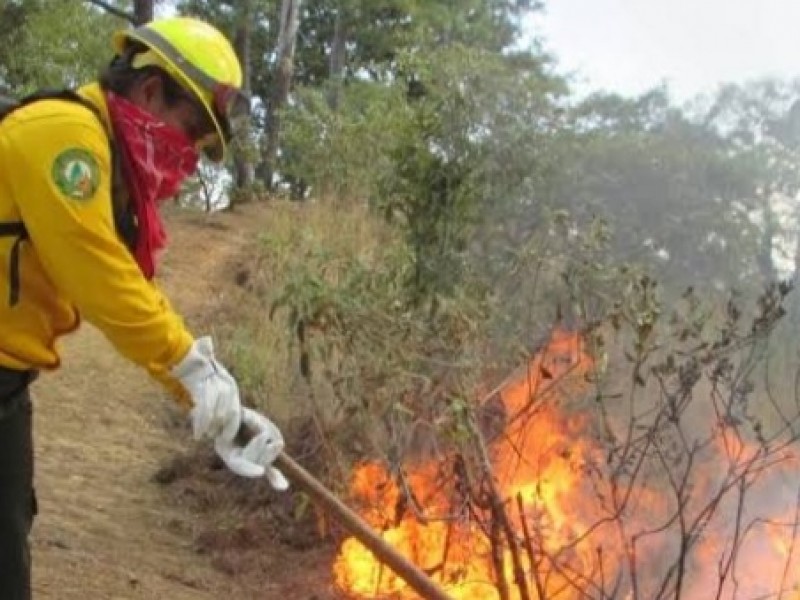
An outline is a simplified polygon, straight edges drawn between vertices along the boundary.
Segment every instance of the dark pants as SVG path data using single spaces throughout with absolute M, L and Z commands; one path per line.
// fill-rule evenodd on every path
M 0 368 L 0 600 L 29 600 L 31 596 L 31 578 L 30 555 L 28 538 L 36 510 L 36 503 L 33 487 L 32 407 L 27 386 L 33 378 L 31 374 Z

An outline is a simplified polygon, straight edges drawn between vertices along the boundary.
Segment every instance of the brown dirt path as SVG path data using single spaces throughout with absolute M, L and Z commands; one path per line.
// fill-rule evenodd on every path
M 210 556 L 198 553 L 194 540 L 203 527 L 201 516 L 182 506 L 152 479 L 157 470 L 191 445 L 188 433 L 174 426 L 179 414 L 145 373 L 116 355 L 106 340 L 92 327 L 85 325 L 65 342 L 63 368 L 53 374 L 44 374 L 34 386 L 35 407 L 36 479 L 40 511 L 32 536 L 34 559 L 34 588 L 36 600 L 152 599 L 167 600 L 232 598 L 310 598 L 309 594 L 291 592 L 292 583 L 269 583 L 266 577 L 247 583 L 213 568 Z M 204 332 L 204 315 L 209 315 L 231 279 L 228 267 L 251 239 L 267 209 L 255 205 L 230 214 L 208 216 L 175 212 L 167 215 L 171 244 L 161 266 L 162 286 L 195 332 Z

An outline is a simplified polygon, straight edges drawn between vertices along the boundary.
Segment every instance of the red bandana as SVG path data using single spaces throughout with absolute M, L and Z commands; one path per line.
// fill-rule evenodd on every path
M 134 207 L 138 225 L 138 237 L 135 257 L 144 275 L 150 280 L 155 274 L 155 254 L 166 245 L 166 234 L 158 209 L 160 202 L 175 195 L 184 179 L 196 170 L 198 155 L 192 142 L 182 131 L 163 122 L 128 100 L 108 91 L 106 98 L 125 181 Z

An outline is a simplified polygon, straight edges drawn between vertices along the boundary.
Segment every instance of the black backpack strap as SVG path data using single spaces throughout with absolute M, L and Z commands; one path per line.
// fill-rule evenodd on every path
M 16 238 L 11 250 L 9 262 L 9 305 L 12 306 L 16 305 L 19 299 L 20 282 L 19 269 L 19 252 L 21 243 L 28 238 L 28 234 L 23 223 L 21 222 L 4 222 L 0 223 L 0 237 L 7 236 L 12 236 Z
M 112 167 L 112 176 L 111 189 L 113 216 L 117 233 L 123 241 L 131 253 L 134 255 L 138 239 L 138 225 L 133 206 L 129 199 L 129 192 L 124 181 L 120 154 L 114 143 L 110 143 Z

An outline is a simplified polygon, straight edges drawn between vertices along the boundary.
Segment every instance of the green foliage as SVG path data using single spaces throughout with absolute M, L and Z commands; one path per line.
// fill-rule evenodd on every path
M 0 29 L 0 37 L 4 50 L 0 50 L 0 76 L 14 93 L 20 94 L 44 87 L 74 87 L 94 79 L 112 56 L 110 41 L 112 32 L 128 24 L 79 0 L 28 0 L 24 3 L 8 2 L 0 3 L 0 23 L 13 25 L 13 29 Z
M 578 231 L 565 215 L 558 215 L 534 237 L 530 251 L 495 267 L 494 276 L 504 284 L 491 287 L 486 275 L 470 269 L 449 294 L 434 295 L 435 306 L 417 302 L 416 290 L 407 284 L 416 264 L 400 232 L 381 225 L 375 214 L 361 208 L 323 204 L 300 208 L 298 221 L 264 238 L 259 262 L 280 274 L 269 288 L 272 318 L 285 325 L 282 339 L 291 340 L 297 354 L 295 372 L 302 373 L 320 399 L 313 412 L 324 424 L 328 451 L 343 452 L 351 458 L 376 453 L 395 461 L 415 454 L 420 431 L 444 445 L 462 443 L 470 436 L 469 409 L 483 387 L 511 371 L 558 319 L 572 327 L 591 318 L 600 323 L 617 305 L 620 290 L 633 288 L 643 279 L 636 271 L 617 268 L 607 260 L 608 232 L 600 222 L 588 231 Z M 357 221 L 373 233 L 357 242 L 350 227 Z
M 455 45 L 421 56 L 412 53 L 402 58 L 400 71 L 419 92 L 409 97 L 407 124 L 400 132 L 392 151 L 395 167 L 381 182 L 376 203 L 388 216 L 400 214 L 416 259 L 415 287 L 423 295 L 429 290 L 445 293 L 457 283 L 466 265 L 469 246 L 518 207 L 524 206 L 530 217 L 542 208 L 538 201 L 530 202 L 530 185 L 546 180 L 549 163 L 547 156 L 549 129 L 555 114 L 554 98 L 562 89 L 560 80 L 544 75 L 542 64 L 535 61 L 521 63 L 480 50 Z
M 360 246 L 361 252 L 352 252 L 348 244 L 317 238 L 315 227 L 299 223 L 279 239 L 264 238 L 263 255 L 267 264 L 282 263 L 285 277 L 272 291 L 271 315 L 288 326 L 286 331 L 298 349 L 299 369 L 316 392 L 327 398 L 318 416 L 325 424 L 324 428 L 337 451 L 381 453 L 399 457 L 409 451 L 407 437 L 411 423 L 443 417 L 450 422 L 449 400 L 456 397 L 457 388 L 447 383 L 456 371 L 461 374 L 461 384 L 478 373 L 475 357 L 485 323 L 485 307 L 466 294 L 443 300 L 434 314 L 410 304 L 406 282 L 412 264 L 403 240 L 387 230 L 361 209 L 340 207 L 336 213 L 343 232 L 357 215 L 372 232 L 371 243 Z M 313 211 L 330 216 L 330 209 L 321 207 Z
M 404 78 L 398 72 L 402 54 L 419 53 L 458 45 L 496 54 L 512 44 L 519 32 L 521 13 L 538 8 L 538 3 L 527 1 L 508 2 L 496 0 L 489 2 L 475 0 L 457 3 L 447 0 L 324 0 L 303 4 L 294 60 L 294 85 L 328 95 L 328 102 L 339 84 L 360 87 L 365 78 L 390 85 Z M 248 18 L 251 34 L 251 79 L 253 94 L 261 100 L 257 105 L 255 120 L 259 129 L 266 128 L 265 118 L 274 88 L 276 46 L 280 3 L 257 0 L 242 2 L 199 0 L 183 0 L 177 4 L 179 12 L 202 16 L 232 35 L 243 18 Z M 297 186 L 301 178 L 296 174 L 306 162 L 289 140 L 290 146 L 283 151 L 282 172 L 292 171 L 285 178 Z M 333 45 L 342 48 L 344 61 L 341 72 L 332 72 L 331 55 Z M 317 103 L 310 100 L 305 92 L 300 92 L 296 106 L 300 110 L 304 107 L 312 111 L 311 118 L 317 115 Z M 382 101 L 380 92 L 372 96 L 378 103 L 370 110 L 380 110 Z M 306 172 L 302 180 L 316 177 Z M 287 137 L 296 139 L 297 131 Z
M 497 53 L 511 45 L 520 33 L 520 14 L 537 9 L 538 3 L 525 0 L 509 2 L 502 0 L 464 0 L 457 2 L 449 0 L 321 0 L 305 4 L 298 41 L 296 63 L 296 80 L 303 85 L 324 86 L 329 74 L 329 49 L 338 27 L 346 42 L 345 80 L 349 82 L 359 80 L 366 72 L 372 80 L 390 82 L 394 77 L 400 55 L 412 49 L 418 51 L 446 47 L 452 45 L 463 45 Z
M 479 218 L 516 200 L 548 166 L 542 122 L 549 121 L 553 106 L 551 95 L 561 91 L 560 82 L 542 74 L 540 63 L 521 63 L 468 47 L 456 45 L 422 55 L 411 53 L 399 55 L 396 69 L 400 77 L 391 87 L 362 82 L 346 86 L 338 111 L 330 110 L 324 91 L 302 90 L 296 95 L 297 101 L 284 115 L 283 169 L 290 181 L 302 180 L 319 195 L 370 196 L 372 205 L 403 230 L 414 261 L 413 276 L 408 282 L 420 300 L 435 294 L 451 294 L 468 267 L 465 256 Z
M 333 197 L 357 199 L 367 197 L 375 187 L 377 180 L 393 167 L 388 152 L 403 118 L 404 96 L 395 88 L 376 86 L 362 82 L 356 82 L 345 89 L 339 111 L 331 110 L 325 89 L 303 88 L 297 91 L 294 105 L 285 111 L 281 118 L 283 124 L 281 170 L 286 180 L 296 185 L 300 182 L 313 190 L 314 195 L 322 198 Z
M 519 35 L 520 16 L 541 6 L 534 2 L 380 0 L 327 0 L 303 5 L 295 62 L 295 90 L 283 115 L 279 172 L 296 196 L 367 198 L 402 228 L 415 261 L 413 281 L 421 295 L 448 291 L 477 258 L 487 270 L 511 249 L 524 247 L 551 210 L 567 209 L 584 227 L 599 215 L 613 232 L 611 243 L 618 261 L 643 263 L 679 288 L 690 278 L 721 288 L 774 280 L 793 258 L 786 253 L 795 240 L 793 217 L 785 215 L 786 201 L 798 188 L 796 88 L 776 81 L 722 89 L 717 96 L 688 110 L 673 105 L 665 88 L 631 99 L 599 94 L 571 106 L 568 90 L 558 78 L 549 75 L 547 58 L 535 49 L 508 51 Z M 278 2 L 252 1 L 253 89 L 263 109 L 271 95 Z M 185 0 L 178 8 L 208 17 L 232 33 L 245 6 L 231 1 Z M 331 51 L 338 42 L 345 51 L 341 80 L 332 72 Z M 265 126 L 258 109 L 257 129 Z M 779 252 L 784 253 L 782 266 L 775 263 Z

